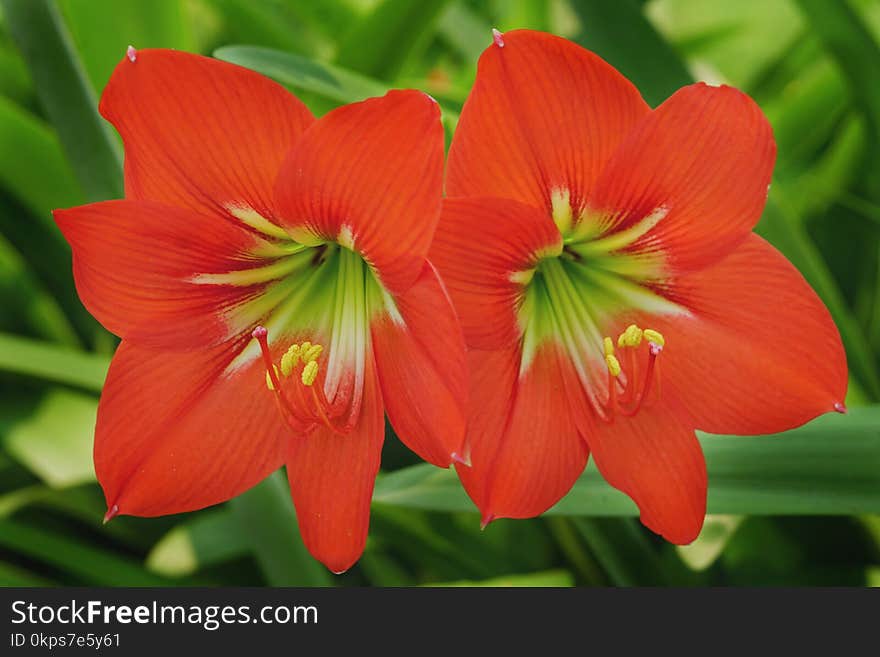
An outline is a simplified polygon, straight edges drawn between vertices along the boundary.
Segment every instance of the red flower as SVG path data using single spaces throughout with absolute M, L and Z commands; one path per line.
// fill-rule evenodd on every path
M 764 207 L 776 151 L 770 127 L 756 104 L 736 89 L 698 84 L 683 88 L 652 112 L 633 85 L 600 58 L 558 37 L 518 30 L 497 38 L 480 59 L 476 82 L 464 108 L 449 155 L 444 208 L 431 256 L 445 278 L 464 327 L 471 371 L 468 440 L 473 468 L 460 469 L 461 479 L 487 522 L 495 517 L 530 517 L 544 512 L 570 489 L 592 454 L 603 477 L 638 503 L 643 523 L 672 542 L 689 543 L 699 534 L 705 512 L 707 475 L 695 428 L 716 433 L 756 434 L 786 430 L 829 410 L 842 410 L 848 375 L 839 335 L 825 307 L 795 269 L 777 251 L 751 232 Z
M 161 49 L 130 53 L 119 65 L 103 95 L 100 109 L 124 139 L 126 198 L 55 212 L 55 219 L 73 248 L 75 282 L 85 306 L 110 330 L 123 338 L 109 373 L 99 409 L 95 446 L 95 468 L 112 514 L 152 516 L 198 509 L 237 496 L 286 462 L 303 538 L 310 551 L 333 571 L 344 571 L 357 560 L 365 544 L 372 491 L 384 435 L 383 408 L 404 442 L 427 461 L 447 468 L 464 436 L 464 345 L 451 303 L 425 255 L 439 217 L 444 139 L 437 104 L 420 92 L 400 91 L 335 110 L 316 121 L 301 102 L 271 81 L 248 70 L 198 56 Z M 269 379 L 260 344 L 272 367 Z

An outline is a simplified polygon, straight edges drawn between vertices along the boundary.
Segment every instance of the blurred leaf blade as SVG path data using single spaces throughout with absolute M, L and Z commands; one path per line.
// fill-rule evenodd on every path
M 332 581 L 328 571 L 309 554 L 300 537 L 294 507 L 282 473 L 276 472 L 261 483 L 245 493 L 231 500 L 229 504 L 241 532 L 249 538 L 250 547 L 271 586 L 329 586 Z
M 854 408 L 846 415 L 826 415 L 804 426 L 782 434 L 755 437 L 699 435 L 709 471 L 708 513 L 771 515 L 880 513 L 880 406 Z M 427 465 L 419 465 L 382 476 L 377 483 L 374 503 L 449 511 L 477 511 L 456 480 L 454 473 Z M 591 516 L 604 517 L 637 515 L 638 509 L 625 495 L 607 485 L 592 463 L 567 496 L 546 513 L 553 515 Z
M 190 575 L 204 568 L 213 566 L 251 553 L 251 541 L 230 509 L 222 507 L 201 513 L 193 519 L 179 525 L 173 529 L 154 545 L 145 562 L 150 570 L 166 577 L 178 577 Z
M 524 574 L 512 574 L 479 581 L 465 580 L 441 583 L 433 583 L 429 586 L 440 587 L 536 587 L 565 588 L 574 586 L 574 578 L 570 572 L 562 570 L 547 571 Z
M 0 152 L 0 184 L 30 210 L 44 227 L 54 229 L 50 214 L 53 209 L 79 204 L 83 201 L 83 196 L 72 170 L 64 157 L 57 137 L 47 125 L 7 99 L 0 97 L 0 143 L 4 144 Z M 45 180 L 52 180 L 53 184 L 48 189 Z
M 71 38 L 55 4 L 49 0 L 2 0 L 2 8 L 12 34 L 25 59 L 41 102 L 56 129 L 68 159 L 89 201 L 122 197 L 122 159 L 121 148 L 108 126 L 98 114 L 96 97 L 72 43 Z
M 213 53 L 217 58 L 255 70 L 293 89 L 311 92 L 338 103 L 353 103 L 372 97 L 382 96 L 391 88 L 388 84 L 332 65 L 326 64 L 304 57 L 267 48 L 235 45 L 220 48 Z M 450 108 L 447 104 L 441 103 L 444 122 L 449 129 L 457 122 L 458 114 L 456 108 Z
M 581 45 L 592 50 L 610 62 L 638 87 L 646 101 L 653 106 L 660 104 L 679 88 L 692 83 L 693 79 L 673 49 L 656 31 L 643 15 L 641 3 L 631 0 L 620 0 L 616 2 L 596 2 L 589 0 L 572 0 L 571 6 L 580 19 L 583 29 L 577 40 Z
M 432 35 L 439 19 L 450 0 L 383 0 L 380 4 L 357 23 L 340 42 L 336 62 L 343 67 L 384 80 L 393 81 L 412 55 L 425 47 L 427 41 Z
M 189 24 L 183 20 L 185 8 L 183 0 L 151 0 L 147 2 L 119 2 L 115 0 L 59 0 L 59 4 L 93 88 L 99 92 L 103 89 L 116 65 L 121 59 L 127 46 L 192 50 L 194 43 L 188 28 Z
M 0 546 L 22 554 L 80 578 L 89 585 L 102 586 L 168 586 L 168 580 L 149 573 L 137 563 L 91 545 L 45 529 L 31 526 L 13 519 L 0 519 Z
M 46 380 L 70 385 L 97 392 L 101 391 L 109 364 L 109 359 L 105 357 L 54 345 L 54 344 L 6 334 L 0 334 L 0 371 L 13 372 Z
M 865 24 L 847 1 L 829 2 L 822 0 L 796 0 L 814 32 L 823 42 L 827 50 L 833 57 L 847 80 L 853 95 L 862 107 L 872 127 L 875 143 L 880 139 L 880 47 Z
M 310 91 L 340 103 L 350 103 L 386 93 L 389 87 L 385 84 L 356 73 L 328 64 L 324 64 L 302 56 L 262 47 L 232 45 L 220 48 L 213 53 L 216 58 L 249 68 L 268 76 L 292 88 Z
M 26 419 L 12 427 L 4 436 L 6 450 L 53 488 L 61 488 L 95 480 L 92 456 L 92 447 L 97 409 L 97 402 L 92 396 L 63 390 L 55 390 L 46 395 L 37 410 Z

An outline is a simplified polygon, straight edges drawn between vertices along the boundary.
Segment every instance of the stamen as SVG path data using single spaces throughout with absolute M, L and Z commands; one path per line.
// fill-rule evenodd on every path
M 644 332 L 635 324 L 631 324 L 618 336 L 618 347 L 622 348 L 627 347 L 637 347 L 641 344 Z
M 323 351 L 323 346 L 319 344 L 315 344 L 304 350 L 301 349 L 301 353 L 303 362 L 308 364 L 315 361 L 319 358 Z
M 616 378 L 620 375 L 621 371 L 621 367 L 619 361 L 613 354 L 605 355 L 605 360 L 610 374 Z
M 267 369 L 266 376 L 266 382 L 267 388 L 271 391 L 275 391 L 276 389 L 273 383 L 273 378 Z M 279 374 L 278 367 L 273 364 L 272 369 L 273 367 L 274 373 L 274 377 L 277 381 Z
M 662 348 L 665 344 L 665 340 L 662 334 L 655 330 L 651 329 L 645 329 L 643 333 L 645 339 L 654 344 Z
M 604 337 L 603 342 L 604 355 L 607 357 L 614 355 L 614 348 L 613 343 L 610 337 Z
M 292 344 L 282 357 L 281 362 L 281 369 L 282 373 L 285 377 L 289 377 L 294 369 L 299 365 L 301 353 L 300 345 L 296 344 Z
M 267 385 L 274 394 L 283 418 L 292 427 L 298 431 L 302 431 L 304 427 L 310 424 L 309 420 L 301 416 L 291 405 L 282 391 L 278 369 L 272 361 L 271 354 L 268 344 L 268 332 L 265 327 L 257 326 L 252 332 L 252 337 L 258 341 L 266 371 Z
M 657 359 L 663 350 L 665 341 L 661 333 L 651 329 L 642 330 L 633 323 L 618 336 L 618 345 L 623 348 L 628 348 L 629 366 L 622 397 L 618 398 L 618 380 L 622 372 L 620 362 L 614 353 L 614 345 L 610 337 L 603 338 L 603 350 L 608 373 L 608 396 L 606 404 L 600 409 L 599 416 L 604 421 L 613 423 L 615 412 L 629 417 L 636 415 L 651 392 L 654 379 L 660 377 L 655 375 L 655 370 L 658 370 Z M 637 393 L 635 350 L 641 343 L 643 337 L 648 339 L 648 359 L 640 389 Z M 657 385 L 659 395 L 659 381 Z
M 301 377 L 302 384 L 306 386 L 312 386 L 316 378 L 318 371 L 318 363 L 314 359 L 305 364 Z

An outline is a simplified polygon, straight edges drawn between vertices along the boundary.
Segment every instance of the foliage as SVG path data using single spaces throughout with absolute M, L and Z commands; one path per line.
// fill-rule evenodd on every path
M 258 0 L 0 0 L 0 585 L 260 585 L 515 585 L 876 584 L 880 560 L 880 258 L 880 5 L 854 0 L 741 0 L 619 0 L 428 0 Z M 682 550 L 663 543 L 634 520 L 634 507 L 589 468 L 569 496 L 542 519 L 494 522 L 485 532 L 452 473 L 421 464 L 394 440 L 388 440 L 376 493 L 370 540 L 361 562 L 345 576 L 332 577 L 310 559 L 300 542 L 284 477 L 279 473 L 234 501 L 185 516 L 152 519 L 120 518 L 102 526 L 104 502 L 90 463 L 91 438 L 102 380 L 116 341 L 81 308 L 72 282 L 69 250 L 50 218 L 50 209 L 121 195 L 121 145 L 97 113 L 96 99 L 126 46 L 172 47 L 208 54 L 253 68 L 291 87 L 316 113 L 396 87 L 419 87 L 439 99 L 450 135 L 493 27 L 546 29 L 573 39 L 605 57 L 635 82 L 652 105 L 693 79 L 728 82 L 749 92 L 769 114 L 780 148 L 770 203 L 758 229 L 794 262 L 827 303 L 843 335 L 851 370 L 849 416 L 822 418 L 799 430 L 767 439 L 703 436 L 710 473 L 710 518 L 698 542 Z

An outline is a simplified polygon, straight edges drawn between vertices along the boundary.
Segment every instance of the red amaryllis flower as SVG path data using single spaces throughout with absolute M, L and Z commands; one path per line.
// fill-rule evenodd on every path
M 55 212 L 56 221 L 73 248 L 75 281 L 84 304 L 110 330 L 124 339 L 111 365 L 98 413 L 94 463 L 112 515 L 154 516 L 197 509 L 226 500 L 252 486 L 285 463 L 304 540 L 310 551 L 333 571 L 344 571 L 360 556 L 366 539 L 370 501 L 384 435 L 384 410 L 404 442 L 426 460 L 448 468 L 464 437 L 464 344 L 451 303 L 426 255 L 439 216 L 444 139 L 437 104 L 420 92 L 402 91 L 340 108 L 316 121 L 301 102 L 274 82 L 245 69 L 199 56 L 163 50 L 131 51 L 114 72 L 99 108 L 124 139 L 126 198 Z
M 672 542 L 689 543 L 699 534 L 705 512 L 707 475 L 695 428 L 716 433 L 753 434 L 786 430 L 829 410 L 842 410 L 848 375 L 839 335 L 825 307 L 795 269 L 777 251 L 751 232 L 764 207 L 776 151 L 770 127 L 756 104 L 736 89 L 698 84 L 681 89 L 652 111 L 632 84 L 599 57 L 558 37 L 526 31 L 504 34 L 481 57 L 475 84 L 466 104 L 449 154 L 444 208 L 431 255 L 447 284 L 465 330 L 471 373 L 468 440 L 473 468 L 460 470 L 461 480 L 488 522 L 494 517 L 528 517 L 542 513 L 569 490 L 592 454 L 603 477 L 638 503 L 643 523 Z

